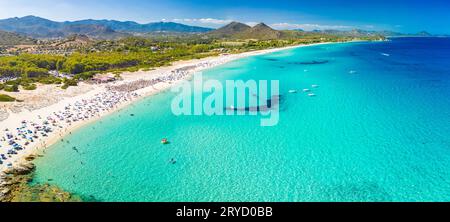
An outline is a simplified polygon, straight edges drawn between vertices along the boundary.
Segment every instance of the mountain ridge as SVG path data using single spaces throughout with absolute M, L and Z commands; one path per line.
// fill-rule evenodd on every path
M 0 30 L 9 32 L 13 32 L 35 38 L 49 38 L 66 37 L 73 34 L 83 34 L 92 37 L 114 38 L 127 36 L 127 33 L 168 32 L 195 33 L 207 32 L 213 29 L 194 26 L 190 26 L 182 24 L 170 22 L 158 22 L 143 24 L 131 21 L 127 21 L 123 22 L 115 20 L 96 20 L 92 19 L 73 21 L 58 22 L 35 16 L 26 16 L 24 17 L 17 17 L 0 20 Z M 74 33 L 73 30 L 78 30 L 80 33 Z
M 133 21 L 127 21 L 107 20 L 105 19 L 101 20 L 88 19 L 84 20 L 80 20 L 71 22 L 67 21 L 63 23 L 70 24 L 77 24 L 100 25 L 107 26 L 115 31 L 132 32 L 165 32 L 163 31 L 172 32 L 193 32 L 191 33 L 200 32 L 198 33 L 210 31 L 213 29 L 201 27 L 185 25 L 183 24 L 171 22 L 154 22 L 143 24 L 138 23 Z

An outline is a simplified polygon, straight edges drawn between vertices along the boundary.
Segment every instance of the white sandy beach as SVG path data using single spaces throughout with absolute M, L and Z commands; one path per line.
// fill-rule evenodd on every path
M 86 124 L 99 119 L 130 104 L 140 99 L 162 91 L 167 89 L 178 82 L 189 77 L 194 73 L 238 59 L 251 56 L 264 54 L 287 49 L 306 46 L 306 45 L 289 47 L 248 52 L 239 54 L 226 55 L 195 60 L 175 62 L 172 66 L 162 67 L 149 71 L 141 71 L 130 73 L 122 73 L 123 80 L 113 83 L 98 85 L 89 85 L 84 83 L 80 83 L 81 90 L 79 94 L 63 96 L 54 104 L 41 108 L 30 111 L 26 110 L 16 113 L 10 113 L 6 120 L 0 121 L 0 141 L 0 153 L 7 157 L 0 166 L 0 174 L 7 169 L 22 164 L 26 156 L 40 154 L 45 149 L 65 136 L 80 127 Z M 156 77 L 164 80 L 150 86 L 140 88 L 131 92 L 121 92 L 114 94 L 110 88 L 115 86 L 119 88 L 127 84 L 132 85 L 138 82 L 153 81 Z M 16 141 L 24 150 L 18 150 L 16 154 L 8 155 L 7 151 L 11 145 L 11 140 Z M 30 124 L 34 127 L 36 125 L 40 127 L 47 127 L 51 128 L 51 132 L 45 132 L 45 137 L 42 131 L 32 133 L 30 130 Z M 77 116 L 76 121 L 67 122 L 68 114 Z M 35 139 L 30 140 L 27 136 L 27 129 L 30 135 L 36 135 Z M 171 75 L 179 75 L 178 78 L 166 78 Z M 90 106 L 96 101 L 100 101 L 102 104 Z M 20 132 L 25 131 L 26 136 L 15 132 Z M 70 113 L 77 109 L 79 113 Z M 10 138 L 6 138 L 6 133 L 10 134 Z M 61 119 L 57 119 L 55 115 L 61 117 Z M 38 90 L 33 93 L 40 93 Z M 94 111 L 90 110 L 93 106 Z M 48 121 L 51 123 L 43 124 Z M 94 100 L 100 98 L 100 100 Z

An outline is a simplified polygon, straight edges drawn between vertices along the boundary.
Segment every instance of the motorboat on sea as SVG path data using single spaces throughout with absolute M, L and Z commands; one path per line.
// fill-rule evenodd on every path
M 166 145 L 170 144 L 169 143 L 168 139 L 165 138 L 161 140 L 161 144 Z
M 293 94 L 297 93 L 297 90 L 289 90 L 289 93 Z
M 312 85 L 312 88 L 319 88 L 319 85 Z
M 308 94 L 309 97 L 316 97 L 317 95 L 313 93 Z
M 303 89 L 303 92 L 310 92 L 312 90 L 308 89 Z

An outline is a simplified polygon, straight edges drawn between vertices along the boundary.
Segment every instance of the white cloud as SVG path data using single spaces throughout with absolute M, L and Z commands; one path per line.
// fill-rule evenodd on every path
M 177 22 L 193 24 L 201 24 L 217 26 L 218 25 L 224 25 L 228 24 L 232 22 L 232 20 L 226 20 L 210 18 L 185 18 L 183 19 L 174 19 L 171 21 L 176 22 Z
M 246 22 L 244 23 L 250 26 L 254 26 L 260 23 L 256 22 Z
M 341 25 L 331 25 L 311 24 L 302 24 L 284 23 L 274 23 L 276 24 L 271 24 L 272 27 L 276 29 L 302 29 L 307 31 L 316 30 L 336 29 L 339 30 L 347 30 L 355 28 L 356 27 L 351 26 Z
M 232 22 L 232 20 L 225 20 L 209 18 L 201 18 L 203 19 L 199 19 L 197 20 L 201 23 L 210 24 L 223 25 L 228 24 Z

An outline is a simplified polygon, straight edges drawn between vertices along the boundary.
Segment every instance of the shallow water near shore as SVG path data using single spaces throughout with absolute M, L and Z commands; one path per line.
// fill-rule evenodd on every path
M 279 124 L 274 127 L 260 127 L 260 116 L 174 116 L 171 111 L 171 101 L 175 93 L 165 92 L 143 99 L 124 109 L 80 129 L 47 150 L 45 156 L 35 161 L 37 167 L 35 181 L 54 184 L 68 191 L 100 201 L 449 201 L 450 190 L 450 38 L 398 38 L 388 42 L 333 44 L 292 49 L 238 60 L 203 72 L 204 79 L 231 80 L 280 80 L 280 92 L 283 96 Z M 310 88 L 318 96 L 310 97 L 301 91 Z M 170 144 L 165 146 L 160 143 L 162 138 L 169 138 Z M 298 90 L 297 94 L 287 93 L 293 89 Z M 172 158 L 176 159 L 176 164 L 169 163 Z M 321 86 L 313 90 L 312 85 Z

